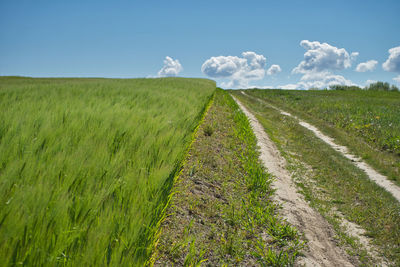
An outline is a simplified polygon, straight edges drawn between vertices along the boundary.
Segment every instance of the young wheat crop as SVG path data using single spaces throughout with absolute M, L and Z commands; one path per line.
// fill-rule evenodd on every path
M 163 206 L 163 187 L 167 180 L 176 175 L 177 168 L 192 137 L 191 133 L 197 125 L 204 107 L 215 90 L 215 83 L 209 80 L 172 78 L 156 79 L 41 79 L 2 77 L 0 81 L 0 257 L 3 265 L 14 265 L 18 264 L 39 266 L 72 265 L 129 265 L 142 264 L 148 255 L 159 213 Z

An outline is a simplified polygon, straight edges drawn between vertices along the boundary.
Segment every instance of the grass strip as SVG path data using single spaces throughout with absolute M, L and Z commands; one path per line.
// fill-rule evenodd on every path
M 197 133 L 196 139 L 191 148 L 185 165 L 172 190 L 172 198 L 167 212 L 168 216 L 164 220 L 155 258 L 155 265 L 173 265 L 196 266 L 203 263 L 209 265 L 260 265 L 283 266 L 292 265 L 303 245 L 296 230 L 277 216 L 278 206 L 270 200 L 273 193 L 271 186 L 272 178 L 265 170 L 260 162 L 256 139 L 246 117 L 226 91 L 218 90 L 213 103 Z
M 183 169 L 186 164 L 189 152 L 193 144 L 198 133 L 199 127 L 204 121 L 205 116 L 212 105 L 214 101 L 215 96 L 215 92 L 210 98 L 208 102 L 200 113 L 199 115 L 200 119 L 198 124 L 192 134 L 192 142 L 188 145 L 182 158 L 176 166 L 176 167 L 167 180 L 162 188 L 162 192 L 159 196 L 159 202 L 153 216 L 154 219 L 149 228 L 151 233 L 148 235 L 150 237 L 151 243 L 148 247 L 148 255 L 150 255 L 144 265 L 149 266 L 153 266 L 156 260 L 156 250 L 160 237 L 162 228 L 161 227 L 162 223 L 165 221 L 167 214 L 166 212 L 170 204 L 173 194 L 171 189 L 176 182 L 178 178 L 182 173 Z

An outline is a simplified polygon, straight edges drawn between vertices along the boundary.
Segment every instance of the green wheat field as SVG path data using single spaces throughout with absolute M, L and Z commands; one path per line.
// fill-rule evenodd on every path
M 36 79 L 16 77 L 0 77 L 0 265 L 54 266 L 67 264 L 72 266 L 97 265 L 128 265 L 133 262 L 142 263 L 148 258 L 161 211 L 165 204 L 164 185 L 176 175 L 183 157 L 206 106 L 215 91 L 215 83 L 210 80 L 169 78 L 161 79 Z
M 294 265 L 308 245 L 297 228 L 285 222 L 279 214 L 279 205 L 272 200 L 275 191 L 271 186 L 273 178 L 259 161 L 256 140 L 248 121 L 230 96 L 235 95 L 256 115 L 289 163 L 303 195 L 334 227 L 342 246 L 346 246 L 357 265 L 379 265 L 378 261 L 342 230 L 338 219 L 329 212 L 337 209 L 349 220 L 362 226 L 382 256 L 395 266 L 399 263 L 399 205 L 390 194 L 370 181 L 363 172 L 328 148 L 300 126 L 295 120 L 287 118 L 270 106 L 277 107 L 311 123 L 384 174 L 396 184 L 400 185 L 400 93 L 396 90 L 382 90 L 354 88 L 300 91 L 286 90 L 220 90 L 212 80 L 188 78 L 129 79 L 0 77 L 0 266 L 146 266 L 172 264 L 190 266 L 221 264 L 288 266 Z M 312 166 L 308 172 L 302 173 L 302 163 Z

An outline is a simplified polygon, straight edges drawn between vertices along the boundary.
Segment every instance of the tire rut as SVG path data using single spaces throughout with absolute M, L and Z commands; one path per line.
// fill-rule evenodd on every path
M 334 237 L 335 232 L 331 225 L 316 211 L 309 206 L 302 195 L 298 192 L 289 172 L 285 169 L 286 163 L 285 159 L 280 154 L 278 149 L 265 132 L 263 127 L 249 110 L 242 105 L 242 103 L 232 96 L 233 98 L 248 118 L 258 141 L 258 145 L 260 148 L 260 157 L 267 170 L 276 177 L 273 185 L 276 190 L 275 199 L 282 206 L 281 215 L 285 217 L 289 223 L 296 227 L 305 237 L 308 241 L 308 250 L 304 252 L 304 257 L 299 257 L 295 265 L 318 266 L 355 266 L 356 260 L 349 257 L 343 248 L 339 247 Z

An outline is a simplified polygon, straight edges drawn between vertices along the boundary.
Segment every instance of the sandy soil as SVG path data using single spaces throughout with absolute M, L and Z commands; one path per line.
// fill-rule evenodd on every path
M 251 113 L 235 98 L 234 98 L 249 120 L 257 138 L 261 154 L 261 159 L 268 171 L 277 178 L 273 184 L 276 189 L 275 200 L 281 204 L 282 208 L 281 214 L 304 235 L 308 242 L 309 249 L 304 253 L 304 257 L 300 257 L 295 265 L 318 266 L 354 266 L 354 260 L 350 258 L 342 248 L 338 246 L 334 237 L 335 235 L 333 228 L 321 215 L 310 207 L 301 194 L 297 192 L 296 187 L 289 173 L 286 169 L 286 161 L 280 154 L 274 143 L 270 140 L 263 127 Z

